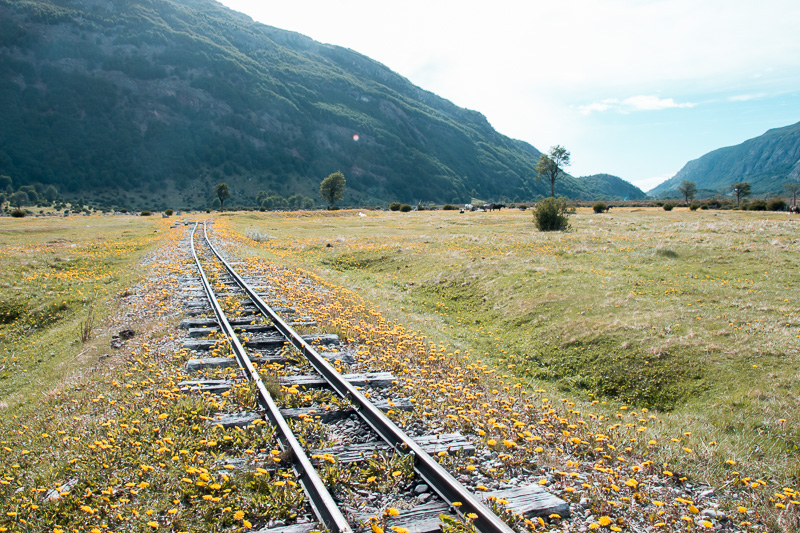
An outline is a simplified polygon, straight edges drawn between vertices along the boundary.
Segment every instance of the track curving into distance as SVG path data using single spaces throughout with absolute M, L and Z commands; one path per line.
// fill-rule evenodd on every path
M 206 245 L 236 283 L 264 316 L 270 319 L 278 330 L 308 361 L 311 365 L 330 385 L 339 396 L 350 401 L 359 417 L 377 433 L 397 453 L 413 456 L 415 472 L 448 504 L 453 512 L 463 517 L 471 512 L 478 517 L 471 521 L 480 533 L 513 533 L 512 529 L 483 504 L 476 496 L 459 482 L 358 390 L 341 376 L 331 365 L 259 296 L 218 252 L 208 237 L 207 227 L 204 222 L 203 232 Z M 291 453 L 293 468 L 309 499 L 313 510 L 319 520 L 334 533 L 350 533 L 352 529 L 314 469 L 310 460 L 291 431 L 254 367 L 219 304 L 201 265 L 194 246 L 196 223 L 191 232 L 191 250 L 201 276 L 203 286 L 222 330 L 229 341 L 238 363 L 248 379 L 255 383 L 258 394 L 258 402 L 277 429 L 282 447 Z M 461 502 L 456 506 L 451 504 Z

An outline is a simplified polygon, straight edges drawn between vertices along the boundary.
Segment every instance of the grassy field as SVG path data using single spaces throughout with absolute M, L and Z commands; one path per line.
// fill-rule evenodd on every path
M 705 527 L 692 504 L 668 492 L 707 482 L 721 492 L 723 508 L 742 531 L 785 531 L 797 529 L 800 430 L 797 283 L 800 219 L 781 214 L 619 208 L 601 215 L 579 210 L 568 233 L 535 232 L 530 212 L 506 211 L 500 213 L 412 212 L 227 213 L 215 216 L 215 232 L 245 246 L 246 266 L 283 278 L 280 267 L 256 258 L 263 257 L 296 269 L 285 274 L 298 299 L 322 325 L 363 346 L 376 365 L 401 375 L 405 393 L 450 429 L 483 436 L 485 446 L 512 452 L 496 476 L 511 476 L 519 465 L 542 463 L 564 476 L 547 487 L 574 504 L 587 497 L 596 517 L 613 516 L 617 525 L 648 522 L 669 532 Z M 274 440 L 267 427 L 255 426 L 233 436 L 204 423 L 218 411 L 246 409 L 246 389 L 223 398 L 199 397 L 178 390 L 185 353 L 177 348 L 175 324 L 181 313 L 176 277 L 187 273 L 177 242 L 186 232 L 168 228 L 170 220 L 145 217 L 0 218 L 0 351 L 0 508 L 0 531 L 191 530 L 208 526 L 228 531 L 288 519 L 300 496 L 283 470 L 268 480 L 249 474 L 219 474 L 210 467 L 219 457 L 249 455 L 251 431 L 269 448 Z M 109 349 L 110 336 L 126 326 L 138 333 L 122 350 Z M 305 280 L 304 270 L 328 290 L 325 299 Z M 144 254 L 160 247 L 163 253 L 142 265 Z M 516 432 L 519 417 L 533 434 Z M 64 494 L 55 502 L 47 496 L 54 487 Z M 60 488 L 74 478 L 74 489 Z
M 598 215 L 582 209 L 572 217 L 572 232 L 540 233 L 533 228 L 530 212 L 507 210 L 500 213 L 417 212 L 399 213 L 354 211 L 307 214 L 237 215 L 228 221 L 235 231 L 248 237 L 255 250 L 282 262 L 309 269 L 370 299 L 390 317 L 507 372 L 531 387 L 556 386 L 565 398 L 602 409 L 605 402 L 659 411 L 664 434 L 677 436 L 682 448 L 714 450 L 715 460 L 685 458 L 701 478 L 718 479 L 728 462 L 746 463 L 759 476 L 787 483 L 800 483 L 800 380 L 800 319 L 797 299 L 800 219 L 779 213 L 723 212 L 629 208 Z
M 126 295 L 126 288 L 137 280 L 136 268 L 143 254 L 158 247 L 168 224 L 160 218 L 130 217 L 74 217 L 0 218 L 0 353 L 0 417 L 6 417 L 23 404 L 34 404 L 38 399 L 64 387 L 64 381 L 74 372 L 95 361 L 107 349 L 110 334 L 104 326 L 108 317 Z

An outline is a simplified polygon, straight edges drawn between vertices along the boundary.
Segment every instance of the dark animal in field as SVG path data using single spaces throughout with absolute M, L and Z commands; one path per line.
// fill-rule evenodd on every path
M 488 204 L 484 204 L 483 209 L 486 211 L 492 211 L 496 209 L 499 210 L 504 207 L 506 207 L 506 205 L 504 204 L 494 203 L 490 203 Z

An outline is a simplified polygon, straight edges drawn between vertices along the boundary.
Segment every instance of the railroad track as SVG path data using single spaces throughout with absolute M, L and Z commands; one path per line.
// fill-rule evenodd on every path
M 509 533 L 513 530 L 488 507 L 486 501 L 463 486 L 435 458 L 447 454 L 469 454 L 475 451 L 469 440 L 459 434 L 409 436 L 388 417 L 383 411 L 414 409 L 410 401 L 370 401 L 365 392 L 391 386 L 394 377 L 377 371 L 342 374 L 340 370 L 356 363 L 348 352 L 335 349 L 339 339 L 334 335 L 301 335 L 294 329 L 314 325 L 308 318 L 295 316 L 289 302 L 267 305 L 252 281 L 236 271 L 211 243 L 204 223 L 200 246 L 195 246 L 197 223 L 191 231 L 191 251 L 199 275 L 189 291 L 195 298 L 188 306 L 193 317 L 181 322 L 189 337 L 183 347 L 199 354 L 220 349 L 222 338 L 230 347 L 233 357 L 194 357 L 187 362 L 185 370 L 193 376 L 227 368 L 227 377 L 186 379 L 180 386 L 206 394 L 226 394 L 238 379 L 246 380 L 254 394 L 253 410 L 219 417 L 212 422 L 227 428 L 243 426 L 265 418 L 274 428 L 282 451 L 277 461 L 290 465 L 303 489 L 313 516 L 313 520 L 282 530 L 296 533 L 324 528 L 337 533 L 370 528 L 370 515 L 377 515 L 399 499 L 396 493 L 387 505 L 380 502 L 381 494 L 346 494 L 361 502 L 344 501 L 344 495 L 324 484 L 317 468 L 328 463 L 347 464 L 370 460 L 384 464 L 413 466 L 413 494 L 404 499 L 400 516 L 391 520 L 396 532 L 405 529 L 421 533 L 439 530 L 441 514 L 456 516 L 482 533 Z M 282 376 L 279 384 L 292 390 L 316 388 L 330 390 L 338 397 L 337 408 L 301 407 L 280 409 L 270 391 L 276 388 L 275 377 L 263 377 L 257 369 L 282 367 L 313 369 L 314 375 Z M 505 502 L 517 514 L 527 516 L 569 515 L 568 505 L 534 485 L 491 495 Z M 316 450 L 306 449 L 291 429 L 298 423 L 287 420 L 313 420 L 326 424 L 347 426 L 324 430 L 349 442 Z M 208 271 L 213 272 L 215 283 L 210 282 Z M 215 284 L 226 292 L 215 291 Z

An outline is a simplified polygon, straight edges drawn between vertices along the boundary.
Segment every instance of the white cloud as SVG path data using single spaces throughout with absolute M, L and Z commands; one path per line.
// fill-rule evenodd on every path
M 687 102 L 681 103 L 675 102 L 674 98 L 663 98 L 653 95 L 636 95 L 623 100 L 615 99 L 606 99 L 586 105 L 576 106 L 581 114 L 587 115 L 594 112 L 614 111 L 625 114 L 638 111 L 655 111 L 667 109 L 684 108 L 690 108 L 695 107 L 695 103 Z
M 583 114 L 589 114 L 593 112 L 602 112 L 607 111 L 618 106 L 620 101 L 612 99 L 607 99 L 600 102 L 597 102 L 583 106 L 578 106 L 579 111 Z
M 674 108 L 690 108 L 696 105 L 693 103 L 677 103 L 671 98 L 660 98 L 656 96 L 648 95 L 641 95 L 628 98 L 622 102 L 623 106 L 633 111 L 648 110 L 658 110 Z
M 760 99 L 769 96 L 765 93 L 758 93 L 754 94 L 744 94 L 734 95 L 728 98 L 728 101 L 733 102 L 742 102 Z

